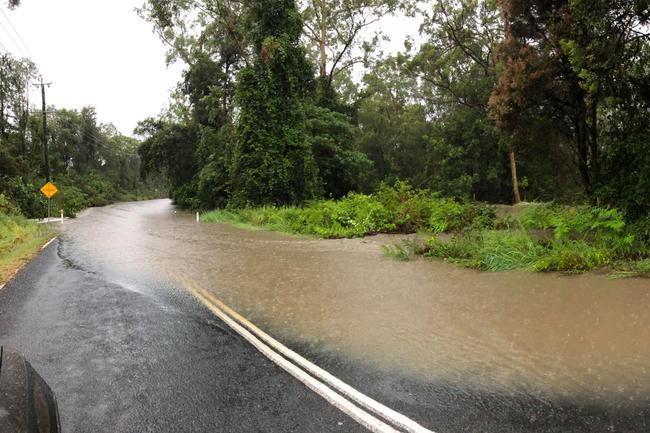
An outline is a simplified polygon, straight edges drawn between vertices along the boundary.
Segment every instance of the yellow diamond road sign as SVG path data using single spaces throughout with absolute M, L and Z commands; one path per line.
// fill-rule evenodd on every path
M 58 191 L 58 190 L 54 184 L 50 182 L 48 182 L 39 190 L 49 199 L 51 199 Z

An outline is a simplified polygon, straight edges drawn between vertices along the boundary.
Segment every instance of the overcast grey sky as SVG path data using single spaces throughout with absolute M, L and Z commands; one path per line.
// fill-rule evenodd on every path
M 81 109 L 85 105 L 96 106 L 99 122 L 115 124 L 119 131 L 130 136 L 137 122 L 145 117 L 157 115 L 167 102 L 169 91 L 180 78 L 180 65 L 167 70 L 165 63 L 165 46 L 152 31 L 151 25 L 138 17 L 133 8 L 142 4 L 144 0 L 23 0 L 20 7 L 9 11 L 2 0 L 2 10 L 11 22 L 0 12 L 0 43 L 13 54 L 26 56 L 35 61 L 46 81 L 54 82 L 47 92 L 48 103 L 61 107 Z M 11 23 L 27 45 L 26 49 L 11 28 Z
M 180 78 L 182 66 L 177 64 L 168 69 L 165 64 L 165 46 L 152 31 L 152 27 L 134 12 L 145 0 L 22 0 L 21 6 L 9 11 L 2 0 L 0 7 L 7 17 L 0 13 L 0 44 L 15 55 L 28 57 L 35 61 L 45 80 L 53 82 L 47 93 L 48 103 L 60 107 L 81 109 L 85 105 L 95 106 L 101 123 L 112 123 L 124 134 L 130 135 L 139 120 L 158 114 L 167 103 L 169 92 Z M 391 36 L 391 42 L 385 45 L 384 49 L 391 52 L 401 49 L 405 35 L 417 33 L 416 23 L 410 19 L 389 17 L 376 26 Z M 32 102 L 40 101 L 40 96 L 34 89 Z M 12 25 L 25 43 L 26 48 L 12 29 Z

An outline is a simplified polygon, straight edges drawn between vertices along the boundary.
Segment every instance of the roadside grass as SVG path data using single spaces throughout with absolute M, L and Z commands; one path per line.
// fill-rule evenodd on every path
M 29 221 L 21 216 L 10 215 L 0 212 L 0 284 L 4 284 L 23 264 L 34 256 L 42 245 L 53 236 L 52 230 L 44 224 L 39 224 Z

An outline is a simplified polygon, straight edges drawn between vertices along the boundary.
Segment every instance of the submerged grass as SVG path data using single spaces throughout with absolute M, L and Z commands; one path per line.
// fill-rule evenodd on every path
M 417 255 L 420 255 L 424 252 L 418 240 L 404 240 L 401 244 L 389 245 L 382 245 L 382 251 L 386 257 L 391 257 L 397 260 L 404 261 L 409 261 Z
M 615 272 L 610 277 L 614 279 L 624 278 L 639 277 L 643 277 L 650 278 L 650 259 L 639 260 L 639 261 L 623 263 L 619 264 L 620 269 Z
M 10 215 L 0 212 L 0 284 L 5 283 L 23 263 L 29 260 L 38 251 L 39 247 L 53 236 L 51 229 L 43 224 L 37 224 L 26 219 L 21 216 Z
M 504 271 L 518 269 L 539 271 L 581 272 L 606 266 L 612 268 L 634 268 L 624 271 L 636 276 L 648 274 L 648 248 L 626 225 L 623 215 L 618 210 L 592 207 L 570 207 L 547 204 L 535 204 L 524 207 L 520 211 L 495 222 L 494 229 L 488 229 L 462 232 L 445 241 L 438 239 L 435 235 L 427 242 L 425 256 L 441 258 L 486 271 Z

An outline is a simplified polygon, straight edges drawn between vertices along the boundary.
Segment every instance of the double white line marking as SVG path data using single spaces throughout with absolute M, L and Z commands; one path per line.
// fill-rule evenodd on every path
M 190 282 L 185 281 L 184 285 L 192 295 L 229 326 L 268 358 L 340 410 L 371 431 L 377 433 L 397 433 L 401 431 L 411 433 L 434 433 L 404 415 L 389 408 L 360 392 L 280 343 L 226 305 L 211 293 L 198 287 Z

